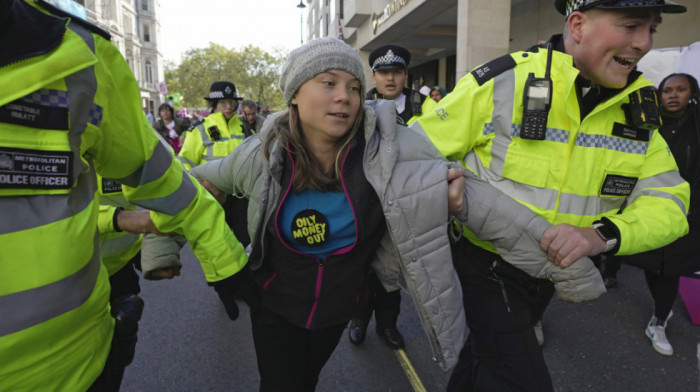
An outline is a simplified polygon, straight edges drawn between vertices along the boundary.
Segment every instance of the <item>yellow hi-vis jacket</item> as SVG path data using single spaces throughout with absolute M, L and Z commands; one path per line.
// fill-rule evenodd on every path
M 126 200 L 123 194 L 121 184 L 115 181 L 97 176 L 98 183 L 99 203 L 98 225 L 99 239 L 99 246 L 102 263 L 108 271 L 108 275 L 111 276 L 125 266 L 140 251 L 143 235 L 130 233 L 124 231 L 120 232 L 115 231 L 114 224 L 114 214 L 119 206 L 125 210 L 136 210 L 136 206 Z
M 187 170 L 210 161 L 223 158 L 234 150 L 245 138 L 243 131 L 243 123 L 239 117 L 235 115 L 227 122 L 222 112 L 215 112 L 208 115 L 203 122 L 195 126 L 186 134 L 185 141 L 178 155 Z
M 524 85 L 529 73 L 542 78 L 545 73 L 547 50 L 541 49 L 537 53 L 519 52 L 500 58 L 475 69 L 460 80 L 454 91 L 440 101 L 431 112 L 423 114 L 411 127 L 424 131 L 440 151 L 449 159 L 461 160 L 478 175 L 554 224 L 565 223 L 586 227 L 605 216 L 619 229 L 620 239 L 618 254 L 631 254 L 664 246 L 689 231 L 685 215 L 689 201 L 689 186 L 678 174 L 676 163 L 658 131 L 646 131 L 629 126 L 622 105 L 629 102 L 629 94 L 651 83 L 639 77 L 611 98 L 599 104 L 581 121 L 575 81 L 579 72 L 573 65 L 572 56 L 554 50 L 551 76 L 553 83 L 552 106 L 549 112 L 545 140 L 528 140 L 520 137 L 522 118 Z M 464 234 L 477 245 L 493 251 L 493 245 L 479 241 L 470 231 Z
M 111 343 L 115 323 L 109 312 L 109 286 L 107 270 L 101 266 L 97 232 L 98 202 L 96 188 L 96 173 L 121 183 L 127 200 L 151 211 L 151 217 L 159 231 L 184 233 L 201 263 L 207 280 L 218 281 L 238 272 L 247 261 L 244 251 L 224 221 L 223 211 L 213 197 L 186 173 L 170 149 L 161 144 L 142 111 L 139 88 L 131 70 L 117 48 L 106 39 L 107 34 L 79 20 L 56 16 L 57 12 L 28 0 L 12 2 L 0 35 L 0 42 L 12 42 L 0 54 L 0 231 L 0 391 L 85 391 L 103 370 Z

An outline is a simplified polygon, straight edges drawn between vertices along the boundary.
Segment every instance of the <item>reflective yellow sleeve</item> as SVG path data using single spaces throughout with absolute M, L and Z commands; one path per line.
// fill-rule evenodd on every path
M 99 204 L 98 223 L 98 232 L 101 234 L 111 233 L 115 232 L 113 224 L 113 218 L 116 207 L 114 206 L 105 205 Z
M 122 184 L 124 196 L 132 203 L 151 211 L 151 216 L 157 228 L 164 232 L 178 232 L 184 234 L 202 265 L 207 280 L 214 281 L 228 277 L 242 268 L 248 260 L 243 249 L 224 220 L 223 210 L 210 194 L 185 172 L 183 166 L 175 157 L 172 149 L 162 144 L 143 113 L 139 88 L 131 70 L 115 46 L 107 42 L 97 41 L 96 46 L 97 55 L 104 60 L 95 66 L 95 77 L 100 81 L 94 101 L 104 109 L 100 127 L 89 124 L 82 139 L 90 146 L 86 154 L 93 158 L 98 173 L 104 177 L 114 179 Z M 195 139 L 191 134 L 186 139 Z
M 649 147 L 641 175 L 632 194 L 628 198 L 628 206 L 619 214 L 607 217 L 619 228 L 621 240 L 618 254 L 622 255 L 633 254 L 661 247 L 688 233 L 688 225 L 686 217 L 689 204 L 690 191 L 688 183 L 681 178 L 674 159 L 667 147 L 666 143 L 658 132 L 654 132 Z
M 432 105 L 432 109 L 425 111 L 412 126 L 422 128 L 441 153 L 450 160 L 462 160 L 467 153 L 476 145 L 483 142 L 486 138 L 482 131 L 485 123 L 490 122 L 493 109 L 492 91 L 493 81 L 489 81 L 482 86 L 478 85 L 470 74 L 460 79 L 453 92 L 449 94 L 439 102 Z
M 202 156 L 204 152 L 203 142 L 202 144 L 200 129 L 195 128 L 186 133 L 186 137 L 178 156 L 187 170 L 191 170 L 195 166 L 201 164 Z

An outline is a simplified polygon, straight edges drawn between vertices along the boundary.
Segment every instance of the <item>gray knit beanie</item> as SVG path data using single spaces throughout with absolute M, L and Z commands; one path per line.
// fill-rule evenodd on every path
M 325 37 L 312 40 L 292 51 L 289 55 L 286 62 L 281 69 L 281 74 L 279 82 L 279 87 L 283 92 L 286 103 L 288 107 L 294 95 L 303 83 L 323 72 L 334 69 L 346 71 L 356 77 L 361 82 L 361 97 L 363 99 L 366 86 L 362 60 L 357 52 L 351 47 L 339 39 L 332 37 Z

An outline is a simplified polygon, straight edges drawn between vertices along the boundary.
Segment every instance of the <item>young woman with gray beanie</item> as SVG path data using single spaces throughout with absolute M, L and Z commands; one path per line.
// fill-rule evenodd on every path
M 349 320 L 367 300 L 365 276 L 371 266 L 387 289 L 398 287 L 399 276 L 419 308 L 420 320 L 433 344 L 433 355 L 445 369 L 454 366 L 465 339 L 465 326 L 460 287 L 452 265 L 446 225 L 451 212 L 466 221 L 465 183 L 462 168 L 447 162 L 424 136 L 396 123 L 394 102 L 385 100 L 363 102 L 365 83 L 362 61 L 353 49 L 335 37 L 313 40 L 292 51 L 281 71 L 280 84 L 289 109 L 269 117 L 258 134 L 247 139 L 226 158 L 196 167 L 190 172 L 214 193 L 238 194 L 249 198 L 248 229 L 251 240 L 248 266 L 230 278 L 216 283 L 217 291 L 232 319 L 239 314 L 233 296 L 243 297 L 250 305 L 253 336 L 261 382 L 260 391 L 314 391 L 322 368 L 337 345 Z M 488 201 L 501 203 L 487 218 L 498 215 L 506 202 L 488 195 L 477 209 L 488 211 Z M 512 220 L 505 220 L 507 227 L 518 225 Z M 510 199 L 515 208 L 525 209 Z M 479 225 L 489 227 L 490 221 Z
M 441 220 L 432 219 L 445 241 L 441 257 L 430 262 L 444 267 L 444 286 L 434 290 L 450 298 L 451 309 L 445 309 L 446 325 L 462 325 L 461 297 L 455 287 L 445 226 L 448 216 L 448 171 L 453 182 L 452 203 L 457 210 L 463 199 L 463 169 L 449 169 L 448 164 L 437 156 L 426 157 L 428 164 L 404 168 L 405 157 L 399 152 L 397 136 L 404 132 L 415 159 L 427 145 L 427 141 L 406 129 L 397 130 L 393 102 L 383 101 L 364 105 L 365 79 L 362 60 L 355 50 L 340 40 L 328 37 L 313 40 L 292 51 L 282 69 L 279 83 L 289 109 L 270 116 L 258 134 L 246 140 L 226 158 L 196 167 L 191 174 L 210 183 L 227 194 L 238 194 L 249 198 L 248 224 L 252 242 L 248 266 L 227 283 L 220 283 L 220 296 L 230 310 L 233 294 L 247 299 L 251 309 L 252 328 L 262 391 L 314 391 L 322 368 L 336 347 L 349 320 L 366 299 L 365 275 L 374 259 L 385 271 L 392 271 L 396 285 L 399 268 L 397 255 L 392 251 L 377 252 L 380 247 L 396 249 L 387 230 L 387 207 L 395 204 L 405 185 L 390 179 L 393 170 L 403 168 L 403 181 L 411 181 L 409 173 L 441 175 L 444 181 L 430 180 L 427 185 L 411 184 L 410 189 L 426 188 L 425 196 L 442 199 L 431 204 L 440 209 Z M 244 275 L 255 281 L 252 294 L 245 288 Z

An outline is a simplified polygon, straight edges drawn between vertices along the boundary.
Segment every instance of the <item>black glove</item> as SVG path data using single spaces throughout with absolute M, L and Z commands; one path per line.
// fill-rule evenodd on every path
M 113 341 L 113 347 L 115 354 L 113 359 L 115 370 L 120 372 L 133 361 L 137 339 L 138 323 L 142 314 L 144 302 L 138 295 L 133 294 L 120 297 L 112 301 L 111 313 L 115 320 L 115 331 Z
M 210 283 L 214 288 L 225 307 L 227 314 L 231 320 L 236 320 L 239 315 L 239 310 L 235 298 L 237 296 L 244 300 L 250 307 L 256 306 L 259 302 L 259 293 L 254 283 L 249 269 L 245 268 L 237 273 L 220 281 Z

